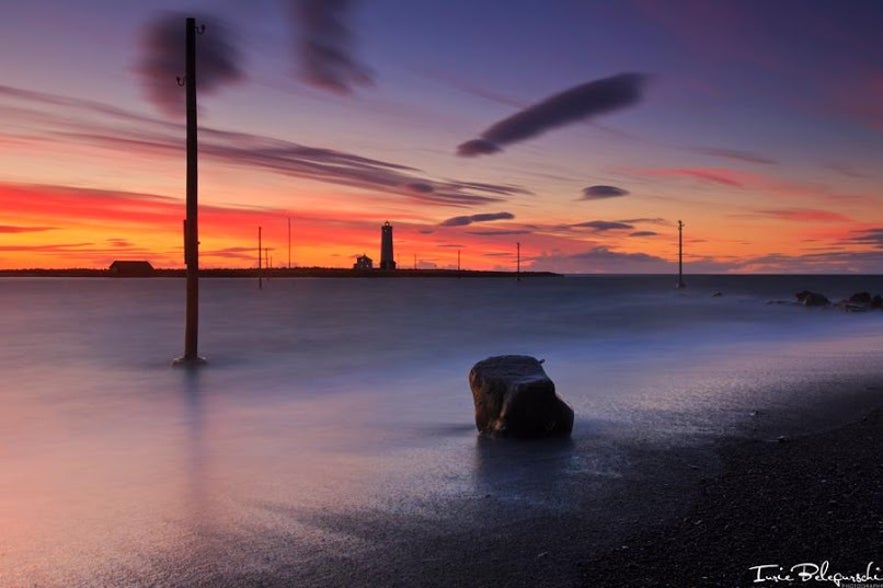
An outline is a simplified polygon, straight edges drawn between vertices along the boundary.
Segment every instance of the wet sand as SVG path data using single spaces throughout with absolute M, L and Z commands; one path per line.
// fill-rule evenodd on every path
M 817 432 L 776 437 L 793 419 L 762 412 L 741 434 L 712 442 L 671 446 L 655 440 L 611 439 L 607 436 L 533 442 L 476 438 L 476 474 L 487 481 L 476 492 L 444 497 L 408 495 L 400 508 L 266 511 L 281 522 L 274 530 L 244 527 L 233 535 L 198 532 L 190 549 L 147 558 L 139 565 L 99 566 L 87 582 L 72 577 L 65 585 L 318 587 L 337 586 L 512 586 L 774 586 L 805 584 L 800 573 L 826 572 L 811 585 L 835 585 L 836 574 L 850 577 L 871 571 L 871 580 L 860 586 L 883 585 L 883 528 L 883 409 L 864 410 L 866 416 L 843 423 L 859 404 L 851 403 L 848 413 L 815 406 L 816 421 L 801 421 Z M 619 456 L 616 461 L 594 464 L 617 471 L 611 476 L 566 471 L 576 455 Z M 880 403 L 880 388 L 867 388 L 857 395 L 865 407 Z M 304 541 L 300 529 L 309 527 L 320 540 Z M 512 475 L 513 465 L 522 468 L 520 475 Z
M 793 584 L 841 585 L 883 585 L 883 410 L 873 409 L 860 419 L 841 424 L 847 412 L 816 406 L 816 432 L 774 437 L 769 432 L 782 429 L 784 422 L 764 413 L 765 425 L 705 447 L 632 446 L 628 450 L 629 473 L 614 481 L 572 488 L 560 510 L 504 503 L 492 493 L 459 503 L 446 503 L 442 522 L 406 513 L 394 518 L 387 513 L 316 516 L 341 532 L 358 534 L 376 547 L 360 553 L 317 557 L 312 568 L 236 580 L 232 583 L 282 586 L 295 579 L 300 585 L 405 586 L 777 586 Z M 876 387 L 855 393 L 870 405 L 881 396 Z M 500 452 L 492 441 L 487 451 Z
M 883 586 L 883 411 L 877 409 L 858 421 L 826 432 L 772 441 L 752 440 L 720 442 L 718 451 L 723 461 L 722 475 L 700 482 L 697 499 L 687 513 L 667 523 L 629 537 L 617 548 L 585 562 L 582 579 L 585 586 L 750 586 L 801 584 L 835 585 L 840 573 L 845 584 Z

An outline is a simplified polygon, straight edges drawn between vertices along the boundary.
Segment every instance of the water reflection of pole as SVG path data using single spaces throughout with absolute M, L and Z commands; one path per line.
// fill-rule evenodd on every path
M 195 51 L 196 33 L 205 30 L 201 25 L 197 30 L 194 18 L 187 17 L 185 21 L 185 76 L 184 80 L 186 107 L 186 211 L 185 232 L 186 294 L 185 339 L 185 353 L 178 361 L 185 364 L 197 364 L 203 361 L 198 355 L 198 303 L 199 299 L 198 276 L 198 165 L 196 67 Z
M 262 228 L 260 225 L 258 228 L 258 269 L 259 285 L 259 289 L 262 289 L 262 233 Z
M 684 223 L 680 220 L 678 220 L 678 229 L 679 233 L 678 246 L 679 247 L 678 254 L 678 265 L 679 267 L 677 289 L 684 289 L 686 286 L 683 280 L 683 231 Z

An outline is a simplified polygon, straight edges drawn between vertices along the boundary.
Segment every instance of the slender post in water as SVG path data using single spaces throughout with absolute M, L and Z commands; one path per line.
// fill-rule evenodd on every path
M 188 364 L 197 364 L 203 361 L 198 355 L 197 349 L 198 337 L 198 303 L 199 299 L 198 280 L 198 173 L 197 110 L 195 46 L 197 29 L 194 18 L 187 17 L 185 23 L 185 77 L 184 81 L 186 101 L 186 219 L 185 224 L 186 302 L 185 335 L 185 352 L 178 362 Z M 199 27 L 199 32 L 204 31 L 203 27 Z
M 259 285 L 259 289 L 262 289 L 262 254 L 263 256 L 262 247 L 262 228 L 260 225 L 258 228 L 258 267 Z
M 291 269 L 291 218 L 289 215 L 288 220 L 288 269 Z
M 517 260 L 516 277 L 517 281 L 520 281 L 520 242 L 516 242 L 517 250 Z
M 683 236 L 682 236 L 684 224 L 681 220 L 678 220 L 678 225 L 679 237 L 678 244 L 679 248 L 678 257 L 678 264 L 679 268 L 677 288 L 682 289 L 686 287 L 686 286 L 683 280 Z

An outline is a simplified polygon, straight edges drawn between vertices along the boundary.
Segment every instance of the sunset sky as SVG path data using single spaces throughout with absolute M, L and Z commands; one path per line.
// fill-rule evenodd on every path
M 677 268 L 677 219 L 684 220 L 685 269 L 690 272 L 883 273 L 883 3 L 878 0 L 625 0 L 621 2 L 581 0 L 208 0 L 190 3 L 177 0 L 34 0 L 4 4 L 0 28 L 0 268 L 107 267 L 114 259 L 147 259 L 158 267 L 182 267 L 185 174 L 183 105 L 184 16 L 195 16 L 207 29 L 199 36 L 200 172 L 200 255 L 202 267 L 256 266 L 258 225 L 275 266 L 288 265 L 288 222 L 292 230 L 291 265 L 349 267 L 362 252 L 379 261 L 380 227 L 387 219 L 394 225 L 396 257 L 401 267 L 441 268 L 461 265 L 471 269 L 514 269 L 516 242 L 521 244 L 522 268 L 577 273 L 660 273 Z

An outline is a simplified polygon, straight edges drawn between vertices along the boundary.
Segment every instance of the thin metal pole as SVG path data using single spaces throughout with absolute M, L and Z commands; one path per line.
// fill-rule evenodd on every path
M 262 289 L 262 257 L 263 253 L 262 246 L 262 228 L 260 225 L 258 228 L 258 267 L 259 285 L 259 289 Z
M 516 242 L 517 250 L 517 270 L 516 272 L 517 280 L 520 281 L 520 242 Z
M 291 217 L 288 217 L 288 269 L 291 269 Z
M 683 280 L 683 231 L 684 223 L 680 220 L 678 220 L 678 229 L 679 233 L 678 248 L 679 246 L 678 255 L 678 265 L 679 269 L 678 276 L 678 282 L 677 286 L 680 290 L 680 288 L 685 288 L 685 284 Z
M 197 112 L 195 43 L 196 27 L 194 18 L 186 18 L 185 27 L 185 82 L 186 104 L 186 225 L 185 248 L 186 270 L 186 309 L 185 332 L 185 349 L 183 358 L 184 362 L 195 362 L 199 360 L 197 349 L 198 341 L 198 304 L 199 298 L 198 275 L 199 271 L 198 262 L 198 172 Z

